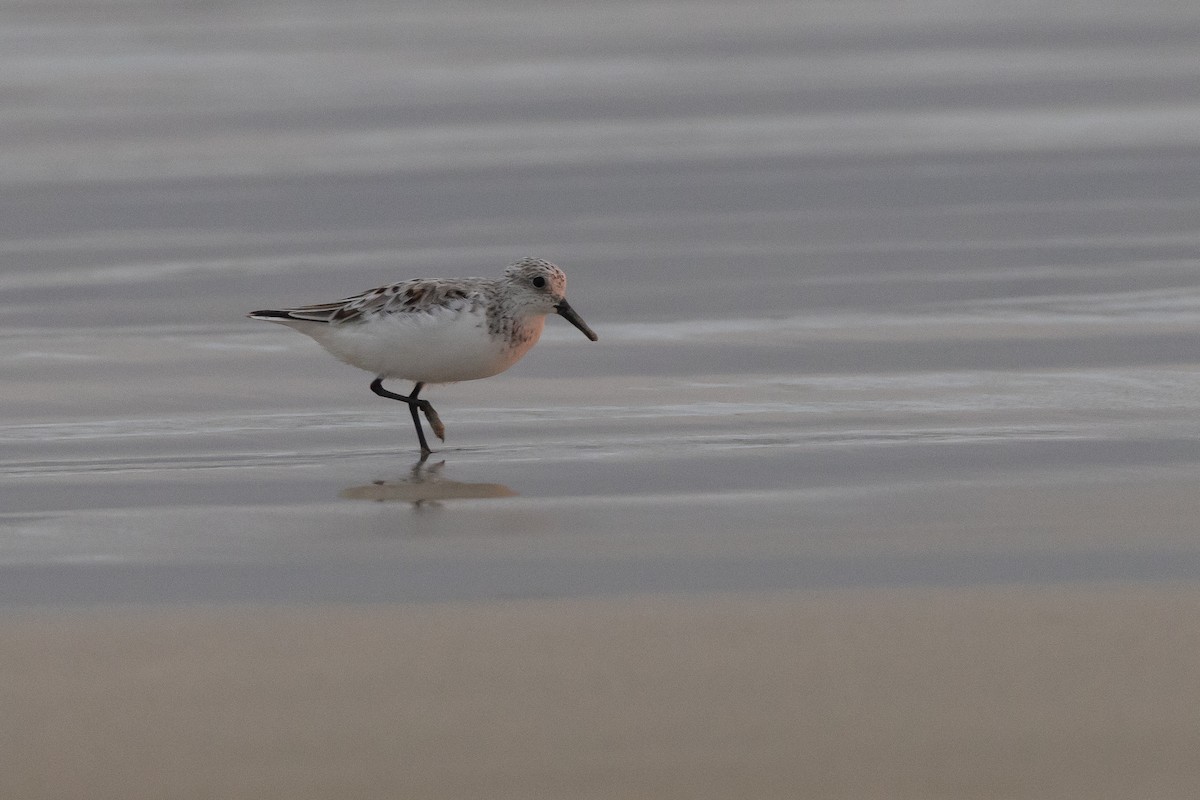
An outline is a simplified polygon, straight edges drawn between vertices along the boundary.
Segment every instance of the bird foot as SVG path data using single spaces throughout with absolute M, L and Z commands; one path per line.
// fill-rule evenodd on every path
M 423 413 L 433 432 L 441 441 L 445 442 L 445 427 L 437 413 L 431 405 L 426 404 L 422 406 Z

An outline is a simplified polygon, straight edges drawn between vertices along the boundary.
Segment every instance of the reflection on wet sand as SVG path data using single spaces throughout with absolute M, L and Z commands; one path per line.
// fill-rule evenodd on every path
M 421 458 L 412 468 L 408 477 L 391 480 L 378 480 L 366 485 L 350 487 L 340 492 L 340 496 L 347 499 L 370 500 L 378 502 L 409 502 L 418 507 L 452 499 L 478 499 L 512 497 L 518 494 L 507 486 L 496 483 L 477 483 L 457 481 L 445 477 L 441 474 L 445 466 L 445 459 L 427 467 L 425 463 L 427 456 Z

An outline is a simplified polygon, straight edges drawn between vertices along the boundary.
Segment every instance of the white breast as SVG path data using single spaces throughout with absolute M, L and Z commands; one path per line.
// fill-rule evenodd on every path
M 487 316 L 481 311 L 439 309 L 430 312 L 391 314 L 345 323 L 287 322 L 293 328 L 312 337 L 333 355 L 344 361 L 381 377 L 431 383 L 442 383 L 479 379 L 500 373 L 516 363 L 538 340 L 544 325 L 544 317 L 526 320 L 523 325 L 528 335 L 522 342 L 514 343 L 489 333 Z

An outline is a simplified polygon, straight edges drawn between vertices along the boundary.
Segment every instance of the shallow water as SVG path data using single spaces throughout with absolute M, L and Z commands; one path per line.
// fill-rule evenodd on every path
M 6 8 L 0 28 L 0 375 L 0 601 L 11 603 L 267 600 L 425 600 L 877 585 L 1197 579 L 1195 467 L 1200 460 L 1200 370 L 1194 357 L 1200 302 L 1200 14 L 1186 5 L 1094 3 L 1088 16 L 1019 3 L 967 8 L 924 0 L 906 4 L 598 4 L 558 11 L 521 3 L 415 11 L 362 2 L 332 10 L 261 1 L 213 11 L 142 4 Z M 292 332 L 243 319 L 249 309 L 329 300 L 408 276 L 490 275 L 525 254 L 549 257 L 568 271 L 571 302 L 601 337 L 594 345 L 557 319 L 524 362 L 498 378 L 428 390 L 448 428 L 447 444 L 420 466 L 406 410 L 370 395 L 367 377 Z

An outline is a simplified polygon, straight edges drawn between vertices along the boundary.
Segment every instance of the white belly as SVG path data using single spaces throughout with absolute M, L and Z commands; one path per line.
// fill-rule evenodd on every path
M 525 329 L 530 335 L 517 344 L 489 334 L 486 316 L 463 310 L 429 314 L 423 313 L 396 314 L 371 318 L 364 322 L 339 323 L 295 322 L 284 323 L 310 336 L 336 357 L 380 377 L 430 383 L 444 383 L 485 378 L 504 371 L 521 358 L 539 338 L 544 325 L 544 317 L 525 321 Z

